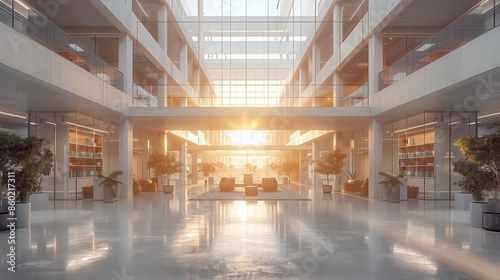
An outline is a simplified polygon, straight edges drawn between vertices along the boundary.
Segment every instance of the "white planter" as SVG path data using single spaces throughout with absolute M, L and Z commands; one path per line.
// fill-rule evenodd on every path
M 93 182 L 93 200 L 95 200 L 102 201 L 103 199 L 103 189 L 102 191 L 103 186 L 99 186 L 99 185 L 103 180 L 104 179 L 95 178 Z
M 339 180 L 338 182 L 334 183 L 334 186 L 333 187 L 335 192 L 341 192 L 342 190 L 341 184 Z
M 16 203 L 15 208 L 15 212 L 17 220 L 16 221 L 16 228 L 26 228 L 30 226 L 31 220 L 31 203 L 27 202 L 29 203 Z
M 399 180 L 402 182 L 402 185 L 400 185 L 400 200 L 402 200 L 406 201 L 407 199 L 407 192 L 408 180 L 407 178 L 403 178 Z
M 478 228 L 482 228 L 483 226 L 483 212 L 484 212 L 488 211 L 489 205 L 488 203 L 484 202 L 471 202 L 470 205 L 470 217 L 471 227 Z
M 111 187 L 105 186 L 101 186 L 101 187 L 103 190 L 103 201 L 106 203 L 112 203 L 116 201 L 116 199 L 112 192 Z M 118 192 L 115 190 L 116 194 Z M 114 186 L 115 188 L 116 189 L 116 186 Z
M 322 185 L 322 189 L 323 193 L 331 193 L 332 191 L 332 187 L 333 189 L 332 185 Z
M 464 193 L 455 193 L 455 197 L 454 204 L 455 210 L 468 210 L 470 209 L 470 205 L 472 201 L 472 194 Z
M 168 194 L 169 193 L 173 193 L 174 190 L 174 186 L 172 185 L 163 185 L 163 192 Z
M 49 193 L 35 193 L 31 194 L 29 199 L 31 204 L 31 210 L 45 210 L 49 209 Z

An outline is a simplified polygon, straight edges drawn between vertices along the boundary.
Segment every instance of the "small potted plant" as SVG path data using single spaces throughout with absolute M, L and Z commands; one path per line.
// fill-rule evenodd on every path
M 120 170 L 117 170 L 112 172 L 107 176 L 100 174 L 97 177 L 103 180 L 99 183 L 99 186 L 103 186 L 103 201 L 106 203 L 111 203 L 116 201 L 117 199 L 118 193 L 118 189 L 117 189 L 119 184 L 123 183 L 117 180 L 118 176 L 122 175 L 124 173 Z
M 174 153 L 169 153 L 163 154 L 156 152 L 151 155 L 149 160 L 147 163 L 147 168 L 153 168 L 156 176 L 165 176 L 167 180 L 167 184 L 163 186 L 164 193 L 172 193 L 174 190 L 174 186 L 170 185 L 170 179 L 172 175 L 183 172 L 183 163 L 177 160 Z
M 343 161 L 347 156 L 346 154 L 342 153 L 340 149 L 333 149 L 329 151 L 322 154 L 320 159 L 315 161 L 314 171 L 327 176 L 327 185 L 322 185 L 323 193 L 332 193 L 332 186 L 329 182 L 329 175 L 333 175 L 340 174 L 344 165 Z
M 400 174 L 395 176 L 396 175 L 391 175 L 385 172 L 379 172 L 378 174 L 382 176 L 383 180 L 379 182 L 383 187 L 383 196 L 385 192 L 385 194 L 388 202 L 400 202 L 400 186 L 404 186 L 404 184 L 401 180 L 405 177 L 404 176 Z

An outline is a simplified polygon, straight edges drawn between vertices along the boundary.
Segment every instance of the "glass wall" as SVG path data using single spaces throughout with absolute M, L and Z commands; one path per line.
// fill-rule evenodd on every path
M 384 126 L 383 163 L 383 170 L 395 174 L 401 174 L 406 177 L 408 186 L 419 186 L 419 199 L 454 199 L 454 193 L 462 191 L 454 183 L 461 178 L 453 172 L 453 163 L 463 157 L 460 151 L 453 143 L 457 139 L 466 135 L 477 135 L 477 112 L 426 112 L 426 113 L 404 119 Z
M 48 148 L 54 153 L 54 170 L 50 175 L 43 178 L 42 183 L 42 190 L 49 193 L 51 199 L 82 199 L 82 186 L 94 186 L 94 178 L 99 174 L 106 174 L 113 170 L 119 169 L 118 156 L 118 142 L 115 134 L 117 130 L 113 125 L 78 113 L 42 112 L 30 112 L 28 117 L 29 121 L 28 134 L 44 138 L 50 142 Z

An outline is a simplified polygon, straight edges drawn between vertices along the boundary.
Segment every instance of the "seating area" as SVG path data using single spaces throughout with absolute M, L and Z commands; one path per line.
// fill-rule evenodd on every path
M 83 198 L 93 198 L 93 186 L 83 186 L 82 189 L 82 194 Z
M 273 178 L 262 178 L 262 180 L 261 184 L 254 183 L 252 178 L 247 177 L 246 180 L 248 181 L 243 180 L 243 184 L 236 184 L 236 179 L 234 178 L 230 178 L 222 177 L 219 184 L 220 191 L 226 192 L 230 192 L 234 190 L 235 187 L 246 187 L 250 185 L 263 189 L 263 191 L 270 192 L 277 191 L 278 187 L 278 183 L 276 178 L 272 177 Z M 249 184 L 251 178 L 253 182 Z
M 156 182 L 154 182 L 150 179 L 140 179 L 136 181 L 140 186 L 141 188 L 141 192 L 155 192 L 158 190 Z
M 360 194 L 364 195 L 368 195 L 368 179 L 364 180 L 355 180 L 351 182 L 346 182 L 343 187 L 343 192 L 359 193 Z

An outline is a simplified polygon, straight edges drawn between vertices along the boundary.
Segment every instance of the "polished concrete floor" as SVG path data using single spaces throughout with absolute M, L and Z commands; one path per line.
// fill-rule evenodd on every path
M 449 201 L 430 201 L 414 200 L 391 203 L 339 193 L 324 194 L 302 187 L 300 192 L 312 201 L 188 201 L 190 197 L 199 194 L 197 190 L 176 190 L 174 196 L 161 193 L 145 194 L 110 204 L 88 200 L 54 202 L 50 210 L 34 211 L 31 228 L 17 230 L 16 273 L 7 272 L 8 232 L 0 232 L 0 279 L 100 280 L 213 279 L 227 280 L 240 279 L 318 279 L 322 280 L 347 279 L 500 279 L 500 233 L 469 227 L 469 211 L 457 211 Z

